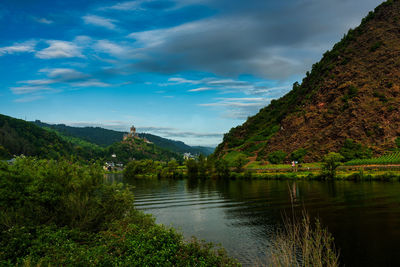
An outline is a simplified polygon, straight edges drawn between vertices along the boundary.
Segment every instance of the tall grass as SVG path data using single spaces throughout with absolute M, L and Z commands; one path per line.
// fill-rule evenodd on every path
M 272 240 L 271 244 L 270 259 L 270 266 L 297 266 L 332 267 L 339 266 L 339 257 L 334 244 L 332 235 L 325 229 L 321 225 L 318 219 L 315 220 L 315 223 L 311 223 L 309 216 L 304 212 L 301 220 L 285 219 L 284 228 L 277 233 Z
M 339 254 L 335 248 L 334 239 L 327 229 L 322 227 L 318 219 L 311 223 L 310 217 L 304 209 L 300 214 L 294 210 L 294 194 L 288 184 L 290 197 L 292 207 L 292 217 L 285 215 L 283 217 L 283 228 L 277 231 L 271 241 L 270 250 L 270 266 L 301 267 L 311 266 L 316 267 L 334 267 L 339 266 Z

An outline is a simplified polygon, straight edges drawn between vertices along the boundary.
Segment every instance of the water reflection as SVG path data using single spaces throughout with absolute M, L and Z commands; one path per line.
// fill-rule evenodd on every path
M 364 182 L 353 182 L 281 181 L 227 180 L 223 181 L 205 180 L 135 180 L 127 182 L 135 186 L 135 206 L 155 215 L 157 222 L 173 226 L 181 230 L 188 239 L 193 235 L 205 240 L 222 244 L 232 256 L 237 257 L 245 266 L 267 261 L 268 240 L 282 221 L 282 213 L 291 213 L 292 203 L 295 210 L 306 209 L 311 217 L 319 217 L 323 225 L 327 226 L 334 236 L 337 244 L 341 251 L 341 260 L 348 266 L 400 266 L 400 261 L 396 255 L 400 236 L 400 183 Z

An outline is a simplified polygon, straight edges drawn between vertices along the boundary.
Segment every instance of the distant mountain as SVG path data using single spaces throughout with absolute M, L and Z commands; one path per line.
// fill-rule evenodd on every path
M 34 123 L 39 126 L 48 128 L 56 130 L 66 136 L 76 137 L 101 146 L 106 147 L 118 142 L 122 141 L 123 137 L 126 132 L 110 130 L 98 127 L 76 127 L 68 126 L 64 124 L 49 124 L 36 120 Z M 185 153 L 209 155 L 214 152 L 214 148 L 208 147 L 204 147 L 200 146 L 192 147 L 180 141 L 171 140 L 154 135 L 146 133 L 138 133 L 141 138 L 146 138 L 157 146 L 171 151 L 177 153 L 181 154 Z
M 121 132 L 102 128 L 98 127 L 76 127 L 68 126 L 64 124 L 50 124 L 39 121 L 41 120 L 37 120 L 33 122 L 33 123 L 41 127 L 45 127 L 56 130 L 62 134 L 67 136 L 71 136 L 79 138 L 87 141 L 91 143 L 106 147 L 113 144 L 113 143 L 122 141 L 125 132 Z
M 288 154 L 296 151 L 307 150 L 306 161 L 320 160 L 328 152 L 338 152 L 350 138 L 359 144 L 370 147 L 376 156 L 396 146 L 395 141 L 400 134 L 400 0 L 389 0 L 380 5 L 364 19 L 359 27 L 348 32 L 339 43 L 335 45 L 331 51 L 326 52 L 320 62 L 313 65 L 312 71 L 307 73 L 301 84 L 295 83 L 289 93 L 260 110 L 258 114 L 249 118 L 244 124 L 230 130 L 214 153 L 219 157 L 241 153 L 264 161 L 269 153 L 280 150 Z
M 139 136 L 143 138 L 144 137 L 146 138 L 150 141 L 159 146 L 181 154 L 185 153 L 198 154 L 202 154 L 206 156 L 207 156 L 213 153 L 214 149 L 214 148 L 210 147 L 196 146 L 190 146 L 181 141 L 177 141 L 164 138 L 154 135 L 146 133 L 140 133 Z

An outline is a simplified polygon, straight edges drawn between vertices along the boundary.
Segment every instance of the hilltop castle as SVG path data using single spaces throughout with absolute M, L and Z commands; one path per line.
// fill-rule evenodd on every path
M 123 137 L 123 141 L 125 141 L 129 139 L 142 139 L 145 142 L 149 144 L 151 144 L 153 143 L 149 141 L 146 137 L 142 138 L 140 138 L 137 132 L 136 133 L 136 129 L 132 124 L 132 127 L 130 129 L 130 133 L 124 135 Z
M 137 133 L 136 134 L 136 129 L 132 124 L 132 127 L 130 129 L 130 133 L 126 134 L 123 136 L 123 140 L 125 141 L 130 138 L 140 139 L 139 138 L 139 137 Z

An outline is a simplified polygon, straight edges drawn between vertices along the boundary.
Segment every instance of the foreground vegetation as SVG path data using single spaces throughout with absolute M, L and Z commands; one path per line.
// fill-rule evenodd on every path
M 20 158 L 12 165 L 0 161 L 0 248 L 0 266 L 22 265 L 27 266 L 152 266 L 160 265 L 167 266 L 235 266 L 237 262 L 227 257 L 223 250 L 217 250 L 209 244 L 196 241 L 184 242 L 182 236 L 171 229 L 155 224 L 153 218 L 134 209 L 132 191 L 120 184 L 104 184 L 104 176 L 100 168 L 94 165 L 85 166 L 67 161 L 41 160 L 33 158 Z
M 302 216 L 291 218 L 285 218 L 285 224 L 283 229 L 282 229 L 272 238 L 270 248 L 270 266 L 303 266 L 326 267 L 334 267 L 339 266 L 339 257 L 334 244 L 334 240 L 331 234 L 321 226 L 320 222 L 316 218 L 315 223 L 311 223 L 311 221 L 307 214 L 304 212 Z

